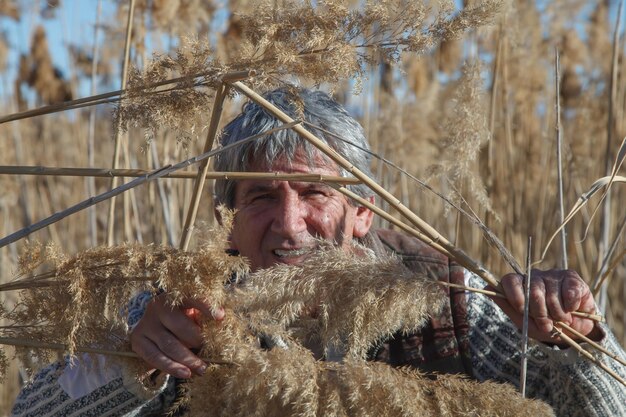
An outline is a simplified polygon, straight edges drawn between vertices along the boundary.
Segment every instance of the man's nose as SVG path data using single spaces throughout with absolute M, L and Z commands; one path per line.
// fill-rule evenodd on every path
M 272 228 L 274 232 L 288 238 L 296 236 L 307 229 L 306 216 L 307 211 L 305 205 L 297 195 L 288 194 L 282 198 L 276 217 L 272 225 Z

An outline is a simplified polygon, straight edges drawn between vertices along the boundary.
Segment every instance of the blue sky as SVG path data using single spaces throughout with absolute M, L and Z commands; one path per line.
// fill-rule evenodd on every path
M 6 18 L 0 18 L 0 30 L 5 33 L 9 43 L 8 70 L 3 76 L 9 80 L 8 84 L 11 89 L 15 76 L 20 54 L 29 52 L 31 34 L 34 28 L 41 24 L 46 30 L 50 51 L 54 65 L 66 74 L 68 73 L 70 59 L 67 47 L 68 44 L 92 42 L 94 25 L 96 18 L 96 9 L 97 1 L 64 0 L 51 18 L 45 20 L 38 11 L 42 10 L 45 6 L 45 1 L 33 2 L 21 2 L 22 8 L 22 14 L 19 22 Z M 111 19 L 115 10 L 115 3 L 110 0 L 102 0 L 102 19 Z M 5 91 L 6 86 L 4 82 L 0 86 L 0 96 L 5 97 L 9 92 Z
M 0 97 L 7 97 L 11 95 L 20 55 L 29 51 L 32 31 L 39 25 L 45 26 L 49 47 L 54 65 L 63 72 L 66 78 L 70 71 L 70 59 L 68 48 L 69 44 L 85 46 L 90 50 L 93 43 L 94 27 L 96 20 L 97 0 L 62 0 L 60 7 L 54 10 L 53 17 L 46 19 L 40 13 L 46 6 L 46 1 L 24 1 L 20 2 L 22 9 L 20 22 L 4 17 L 0 17 L 0 31 L 8 39 L 9 47 L 9 53 L 6 72 L 0 75 Z M 116 18 L 117 0 L 101 0 L 101 22 L 109 23 Z M 222 6 L 216 14 L 216 23 L 223 23 L 228 12 L 226 8 Z M 98 92 L 119 88 L 119 80 L 116 76 L 113 86 L 99 85 Z M 79 96 L 89 95 L 89 85 L 85 82 L 80 87 Z M 101 31 L 98 42 L 103 42 L 103 35 Z M 114 70 L 119 67 L 118 63 L 113 63 Z M 124 51 L 120 51 L 120 63 Z M 120 26 L 126 25 L 123 21 Z

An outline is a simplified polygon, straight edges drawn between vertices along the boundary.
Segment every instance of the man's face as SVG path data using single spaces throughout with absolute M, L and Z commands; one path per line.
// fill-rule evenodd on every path
M 346 197 L 325 184 L 290 181 L 266 181 L 253 179 L 238 181 L 235 188 L 235 199 L 234 206 L 236 213 L 231 238 L 231 247 L 250 260 L 252 270 L 269 267 L 278 263 L 297 264 L 305 258 L 308 251 L 317 245 L 316 239 L 325 239 L 347 248 L 353 237 L 364 237 L 371 225 L 373 213 L 367 209 L 350 205 Z M 301 153 L 297 153 L 291 166 L 282 160 L 278 160 L 269 168 L 252 164 L 249 171 L 263 171 L 287 173 L 313 173 L 327 175 L 339 175 L 335 166 L 330 166 L 318 155 L 311 166 Z

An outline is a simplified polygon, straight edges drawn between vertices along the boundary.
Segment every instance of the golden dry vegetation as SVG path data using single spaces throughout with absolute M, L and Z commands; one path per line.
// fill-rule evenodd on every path
M 63 111 L 0 123 L 1 166 L 109 168 L 113 167 L 151 170 L 201 154 L 219 77 L 228 72 L 255 69 L 258 75 L 245 81 L 258 91 L 291 82 L 328 89 L 359 118 L 377 155 L 386 158 L 483 222 L 521 264 L 525 257 L 527 236 L 533 236 L 533 259 L 540 259 L 544 247 L 560 223 L 557 165 L 557 132 L 562 136 L 563 198 L 566 213 L 598 178 L 609 175 L 626 130 L 626 84 L 622 31 L 615 36 L 618 8 L 612 1 L 565 0 L 528 2 L 511 0 L 466 0 L 459 11 L 452 1 L 407 2 L 390 0 L 380 2 L 326 1 L 314 7 L 298 1 L 229 1 L 232 13 L 218 29 L 214 17 L 222 3 L 209 0 L 152 1 L 136 0 L 130 29 L 128 86 L 137 89 L 118 104 L 118 93 L 101 104 Z M 0 79 L 11 93 L 0 98 L 0 118 L 33 108 L 61 103 L 86 95 L 78 87 L 94 74 L 119 88 L 130 1 L 115 3 L 116 15 L 101 27 L 97 49 L 90 38 L 72 46 L 66 73 L 55 71 L 45 28 L 34 23 L 15 72 L 8 71 L 6 57 L 12 45 L 7 33 L 0 37 Z M 137 242 L 178 246 L 193 192 L 193 179 L 167 178 L 139 186 L 117 198 L 111 217 L 108 200 L 28 235 L 28 240 L 56 244 L 69 254 L 108 243 Z M 615 183 L 601 205 L 598 192 L 566 227 L 567 262 L 592 285 L 608 270 L 600 305 L 619 339 L 624 340 L 625 261 L 624 236 L 626 197 L 622 183 Z M 0 236 L 6 236 L 112 187 L 112 178 L 26 174 L 34 169 L 7 169 L 0 174 Z M 498 275 L 510 271 L 502 255 L 474 223 L 410 177 L 376 159 L 373 169 L 377 181 L 473 258 Z M 51 2 L 35 11 L 25 1 L 0 2 L 0 19 L 23 19 L 35 12 L 52 19 L 65 2 Z M 24 241 L 0 247 L 0 283 L 13 280 Z M 0 409 L 6 409 L 20 385 L 16 366 L 4 384 Z M 539 267 L 563 266 L 563 249 L 557 237 Z M 202 197 L 197 223 L 213 224 L 209 183 Z M 237 113 L 243 100 L 230 91 L 220 125 Z M 159 35 L 170 40 L 158 55 L 149 55 L 149 46 Z M 18 294 L 14 291 L 1 291 L 2 305 L 9 311 Z M 561 59 L 558 84 L 555 75 L 555 50 Z M 153 84 L 187 76 L 176 84 Z M 119 158 L 114 157 L 117 137 L 120 144 Z M 384 201 L 382 207 L 397 215 Z M 95 51 L 99 59 L 92 67 Z

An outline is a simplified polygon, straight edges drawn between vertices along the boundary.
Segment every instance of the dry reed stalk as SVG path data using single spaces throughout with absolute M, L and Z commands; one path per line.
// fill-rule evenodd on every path
M 553 330 L 554 335 L 567 343 L 585 357 L 598 366 L 606 372 L 623 385 L 626 386 L 626 381 L 600 361 L 591 354 L 563 332 L 562 330 L 555 326 Z
M 583 208 L 584 208 L 592 196 L 599 191 L 604 189 L 604 195 L 607 195 L 607 190 L 613 183 L 626 183 L 626 177 L 618 176 L 614 174 L 611 176 L 603 177 L 595 181 L 589 188 L 589 190 L 581 195 L 567 215 L 564 221 L 550 237 L 546 244 L 539 260 L 534 263 L 538 263 L 544 260 L 549 247 L 559 232 L 562 227 L 572 220 L 573 217 Z M 622 158 L 626 157 L 626 137 L 622 146 L 623 153 Z
M 161 206 L 164 226 L 166 235 L 166 239 L 161 238 L 161 241 L 167 242 L 168 246 L 174 246 L 175 234 L 172 222 L 171 212 L 169 208 L 169 199 L 170 197 L 166 192 L 162 181 L 158 181 L 157 184 L 158 193 Z M 154 169 L 159 169 L 160 167 L 158 155 L 156 146 L 151 146 L 151 151 L 150 153 L 152 162 L 151 167 Z M 151 224 L 160 224 L 156 219 Z M 154 212 L 156 216 L 156 209 Z
M 67 101 L 60 103 L 45 106 L 20 112 L 13 113 L 6 116 L 0 117 L 0 124 L 64 111 L 102 104 L 118 102 L 122 99 L 121 96 L 127 96 L 131 94 L 157 94 L 171 90 L 148 91 L 159 87 L 193 80 L 216 75 L 216 70 L 212 69 L 192 75 L 188 75 L 160 81 L 142 86 L 124 90 L 118 90 L 87 97 Z M 228 80 L 231 81 L 249 77 L 253 70 L 229 72 L 217 77 L 217 82 Z M 199 81 L 193 85 L 205 85 L 204 81 Z M 178 89 L 176 86 L 171 89 Z
M 447 250 L 457 262 L 487 281 L 492 286 L 497 287 L 498 283 L 494 276 L 459 249 L 455 247 L 428 224 L 421 219 L 400 202 L 392 195 L 370 178 L 355 167 L 347 160 L 300 125 L 295 125 L 293 129 L 329 157 L 340 166 L 345 169 L 370 187 L 374 192 L 380 196 L 403 215 L 410 220 L 412 224 L 423 232 L 433 240 L 437 242 Z M 231 84 L 247 96 L 252 100 L 272 113 L 280 120 L 286 123 L 292 123 L 293 119 L 252 90 L 240 82 L 235 82 Z
M 16 121 L 43 115 L 56 113 L 79 108 L 101 104 L 114 102 L 120 100 L 119 95 L 123 93 L 120 90 L 111 92 L 63 102 L 55 104 L 43 106 L 42 107 L 13 113 L 6 116 L 0 117 L 0 124 Z
M 90 95 L 93 96 L 96 94 L 96 83 L 97 67 L 99 55 L 99 47 L 98 38 L 100 26 L 101 4 L 101 0 L 98 0 L 96 8 L 96 18 L 94 26 L 92 53 L 90 88 Z M 95 164 L 95 157 L 94 153 L 95 143 L 95 129 L 96 119 L 95 108 L 91 107 L 89 114 L 89 122 L 87 146 L 87 154 L 88 166 L 93 167 Z M 88 227 L 91 247 L 97 245 L 97 217 L 96 208 L 88 210 Z M 95 195 L 95 181 L 93 177 L 86 180 L 87 190 L 87 196 Z
M 624 0 L 621 0 L 617 12 L 613 40 L 611 75 L 609 81 L 609 96 L 607 126 L 607 139 L 605 155 L 605 170 L 608 176 L 611 171 L 611 153 L 613 145 L 614 123 L 614 111 L 616 96 L 618 71 L 619 49 L 619 34 L 621 30 L 622 13 Z M 612 199 L 611 194 L 606 192 L 601 221 L 601 233 L 599 245 L 599 255 L 598 259 L 600 264 L 605 257 L 609 246 L 611 222 L 612 219 L 611 204 Z M 600 307 L 603 312 L 605 310 L 606 292 L 600 294 Z M 599 263 L 598 272 L 599 275 L 604 274 Z M 604 287 L 605 292 L 607 287 Z
M 432 239 L 428 236 L 413 228 L 407 225 L 400 220 L 394 217 L 386 211 L 348 189 L 335 183 L 329 182 L 328 185 L 367 208 L 390 223 L 413 236 L 423 241 L 443 254 L 447 256 L 451 256 L 445 247 L 441 246 L 438 242 Z
M 32 220 L 32 210 L 28 202 L 29 200 L 27 196 L 28 191 L 28 187 L 26 187 L 26 182 L 22 176 L 18 177 L 19 189 L 18 201 L 20 209 L 23 214 L 22 215 L 23 224 L 30 224 Z M 15 161 L 17 164 L 21 164 L 23 160 L 23 138 L 17 125 L 12 125 L 12 134 L 15 152 Z
M 626 249 L 624 249 L 619 253 L 617 254 L 613 260 L 608 266 L 603 262 L 603 266 L 602 270 L 604 271 L 603 275 L 597 277 L 596 276 L 597 280 L 593 282 L 597 283 L 593 286 L 592 292 L 594 296 L 598 293 L 602 286 L 614 270 L 618 267 L 626 253 Z M 619 239 L 619 235 L 617 235 L 614 241 L 614 244 Z M 622 223 L 622 227 L 620 228 L 620 232 L 624 231 L 623 222 Z M 609 251 L 609 254 L 606 256 L 612 256 L 612 251 Z M 605 256 L 605 260 L 609 260 Z
M 559 208 L 559 221 L 562 225 L 565 216 L 563 188 L 562 148 L 561 108 L 560 105 L 560 85 L 561 81 L 560 72 L 560 66 L 559 51 L 557 47 L 555 50 L 555 76 L 556 126 L 556 140 L 557 180 L 557 184 Z M 566 234 L 565 226 L 563 227 L 560 234 L 561 238 L 561 265 L 562 269 L 568 269 L 568 258 Z
M 481 289 L 467 286 L 463 285 L 457 284 L 441 281 L 437 281 L 438 284 L 441 285 L 452 288 L 459 289 L 467 291 L 481 294 L 496 298 L 506 298 L 502 293 L 490 290 Z
M 199 164 L 197 173 L 186 219 L 183 227 L 181 239 L 179 246 L 183 251 L 188 249 L 192 234 L 196 217 L 204 187 L 206 176 L 209 170 L 208 160 L 204 160 Z M 203 150 L 204 153 L 212 150 L 223 108 L 223 103 L 228 91 L 228 85 L 221 83 L 217 88 L 206 139 Z
M 32 166 L 0 166 L 0 175 L 23 175 L 46 176 L 97 177 L 109 178 L 114 176 L 123 177 L 142 177 L 154 171 L 155 170 L 131 169 L 85 168 L 53 167 Z M 316 182 L 320 182 L 327 181 L 342 184 L 359 184 L 360 180 L 354 178 L 335 176 L 331 176 L 316 174 L 303 174 L 264 172 L 223 172 L 213 171 L 206 174 L 206 179 L 259 179 Z M 196 172 L 185 171 L 187 172 L 173 172 L 161 177 L 164 178 L 193 179 L 197 177 Z M 155 169 L 161 169 L 158 165 Z
M 41 208 L 44 212 L 51 213 L 55 213 L 55 205 L 53 204 L 52 197 L 53 193 L 50 192 L 51 185 L 47 178 L 48 177 L 40 177 L 36 183 L 35 187 L 40 197 Z M 49 239 L 53 241 L 60 241 L 60 235 L 55 224 L 52 224 L 47 231 L 49 235 Z
M 609 196 L 609 191 L 615 181 L 623 182 L 623 177 L 618 177 L 617 175 L 622 165 L 626 159 L 626 135 L 620 145 L 614 162 L 613 163 L 610 174 L 608 177 L 608 181 L 604 182 L 604 179 L 597 180 L 592 186 L 592 190 L 596 184 L 601 183 L 606 186 L 600 199 L 601 203 L 605 198 Z M 593 219 L 600 208 L 596 207 L 590 217 L 590 219 Z M 611 204 L 608 201 L 607 204 Z M 587 234 L 588 229 L 585 233 Z
M 5 246 L 27 236 L 32 233 L 43 228 L 51 225 L 67 217 L 103 201 L 107 201 L 112 197 L 123 193 L 128 190 L 144 183 L 158 178 L 171 171 L 182 168 L 194 162 L 189 161 L 185 161 L 177 166 L 167 166 L 159 170 L 154 171 L 144 176 L 122 185 L 114 189 L 83 201 L 60 212 L 58 212 L 38 222 L 30 225 L 0 240 L 0 248 Z M 200 157 L 209 157 L 201 155 Z
M 602 263 L 593 281 L 593 291 L 595 296 L 607 278 L 610 272 L 615 266 L 613 265 L 607 269 L 607 265 L 616 249 L 622 235 L 622 233 L 626 228 L 626 214 L 620 222 L 613 240 L 609 246 L 603 259 L 602 258 Z M 619 255 L 614 262 L 614 263 L 618 261 Z M 626 149 L 624 149 L 625 154 L 626 153 Z
M 587 343 L 599 351 L 613 359 L 622 365 L 626 366 L 626 361 L 625 361 L 612 353 L 600 345 L 579 332 L 572 328 L 564 322 L 556 322 L 556 324 L 574 335 L 579 338 L 586 343 Z
M 130 52 L 130 46 L 132 30 L 134 9 L 135 7 L 135 0 L 130 0 L 127 21 L 126 34 L 121 79 L 121 91 L 125 90 L 128 76 Z M 111 196 L 109 203 L 109 208 L 107 220 L 107 225 L 106 242 L 108 246 L 112 246 L 114 242 L 114 229 L 115 217 L 114 219 L 116 196 Z M 112 168 L 117 169 L 119 165 L 119 156 L 121 149 L 121 142 L 123 139 L 121 119 L 119 119 L 115 128 L 114 135 L 115 145 L 112 160 Z M 113 177 L 111 181 L 110 189 L 116 189 L 118 182 L 117 177 Z
M 0 337 L 0 345 L 6 345 L 18 347 L 52 350 L 56 350 L 66 352 L 70 352 L 70 346 L 65 344 L 57 343 L 52 343 L 42 342 L 38 340 L 29 340 L 18 338 L 4 337 Z M 80 346 L 76 346 L 71 350 L 78 352 L 97 354 L 135 359 L 141 359 L 138 354 L 132 351 L 128 351 L 104 349 L 95 348 Z M 222 361 L 217 361 L 203 357 L 202 360 L 211 365 L 238 365 L 232 362 Z
M 526 398 L 526 382 L 528 358 L 528 345 L 529 337 L 528 333 L 529 327 L 530 288 L 531 278 L 532 238 L 529 235 L 527 246 L 526 273 L 524 277 L 523 287 L 524 289 L 524 304 L 523 319 L 521 343 L 520 386 L 520 390 L 522 397 Z
M 129 192 L 123 194 L 122 209 L 122 220 L 124 241 L 136 241 L 142 244 L 140 237 L 139 230 L 136 231 L 137 235 L 133 236 L 132 220 L 137 218 L 132 214 L 138 212 L 132 210 L 134 205 L 135 197 L 134 199 L 135 193 L 133 188 L 127 191 Z M 130 167 L 136 164 L 130 161 L 132 160 L 128 143 L 129 143 L 127 132 L 123 132 L 125 137 L 121 139 L 121 144 L 123 151 L 120 153 L 124 161 L 120 164 Z M 112 180 L 116 180 L 120 177 L 113 177 Z
M 599 322 L 606 322 L 605 318 L 602 315 L 590 313 L 575 311 L 570 313 L 570 314 L 578 317 L 587 318 L 594 321 Z

